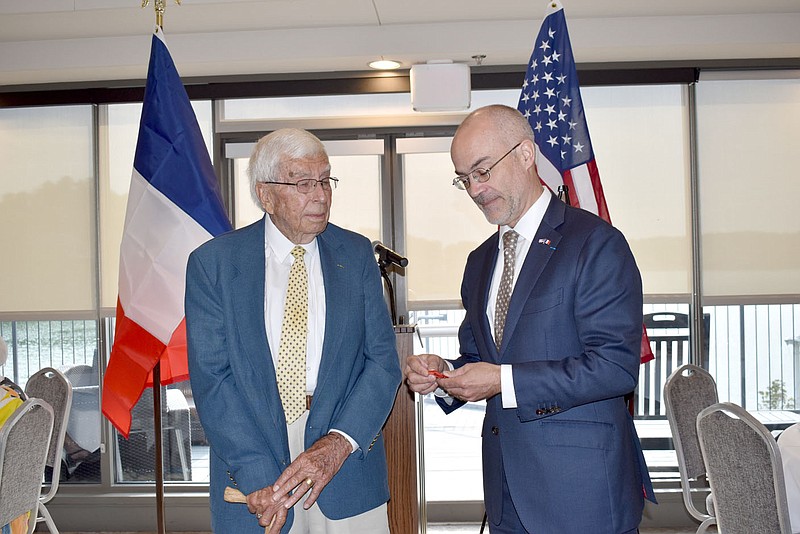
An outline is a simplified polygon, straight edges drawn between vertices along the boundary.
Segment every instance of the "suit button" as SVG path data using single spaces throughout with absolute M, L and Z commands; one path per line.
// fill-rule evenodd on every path
M 545 411 L 541 409 L 537 409 L 535 413 L 537 414 L 535 415 L 544 415 L 545 413 Z
M 494 435 L 498 435 L 499 433 L 499 428 L 495 426 L 493 426 L 491 430 L 492 434 Z

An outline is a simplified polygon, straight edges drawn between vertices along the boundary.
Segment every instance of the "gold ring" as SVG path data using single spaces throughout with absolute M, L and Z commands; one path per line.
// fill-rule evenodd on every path
M 312 487 L 314 483 L 313 482 L 311 478 L 307 478 L 305 481 L 306 484 L 310 487 Z

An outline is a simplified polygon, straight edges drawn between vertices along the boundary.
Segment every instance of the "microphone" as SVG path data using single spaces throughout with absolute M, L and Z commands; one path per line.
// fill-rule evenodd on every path
M 377 253 L 381 262 L 386 263 L 392 263 L 401 267 L 406 267 L 408 264 L 408 259 L 405 257 L 383 245 L 380 241 L 373 241 L 372 245 L 375 253 Z

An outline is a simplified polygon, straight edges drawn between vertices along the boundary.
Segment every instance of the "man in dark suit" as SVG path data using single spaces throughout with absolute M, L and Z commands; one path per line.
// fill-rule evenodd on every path
M 458 176 L 453 184 L 465 190 L 498 231 L 469 255 L 460 292 L 466 315 L 459 331 L 460 358 L 447 362 L 435 354 L 410 357 L 405 371 L 409 387 L 422 394 L 435 392 L 439 404 L 448 414 L 468 401 L 488 400 L 483 429 L 484 499 L 492 534 L 615 534 L 636 532 L 642 513 L 645 488 L 652 492 L 638 437 L 623 397 L 637 386 L 642 317 L 641 277 L 623 234 L 590 213 L 564 205 L 542 186 L 535 165 L 536 150 L 530 125 L 517 110 L 504 106 L 488 106 L 471 113 L 459 127 L 452 142 L 451 155 Z M 448 375 L 438 379 L 429 370 Z
M 401 376 L 393 332 L 372 247 L 367 238 L 327 223 L 335 183 L 324 147 L 316 137 L 303 130 L 283 129 L 261 138 L 252 154 L 249 170 L 252 196 L 267 214 L 259 222 L 209 241 L 191 254 L 188 262 L 185 304 L 191 384 L 199 416 L 210 444 L 210 491 L 212 526 L 215 533 L 260 533 L 270 524 L 270 532 L 325 534 L 347 532 L 388 533 L 386 503 L 389 497 L 386 461 L 381 429 L 390 411 Z M 223 491 L 229 486 L 246 495 L 247 505 L 224 502 Z M 306 494 L 302 506 L 294 506 Z

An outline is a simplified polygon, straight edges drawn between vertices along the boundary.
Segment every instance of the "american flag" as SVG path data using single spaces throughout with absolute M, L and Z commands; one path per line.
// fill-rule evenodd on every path
M 570 196 L 570 204 L 596 214 L 606 221 L 611 222 L 592 147 L 582 101 L 575 63 L 563 8 L 560 2 L 553 0 L 548 3 L 546 15 L 536 38 L 522 87 L 518 109 L 527 118 L 533 129 L 537 148 L 537 168 L 542 181 L 553 191 L 558 191 L 561 185 L 567 185 Z M 654 359 L 644 327 L 641 348 L 642 363 Z
M 567 185 L 571 196 L 571 204 L 592 212 L 610 223 L 610 219 L 592 148 L 579 87 L 578 79 L 563 9 L 559 2 L 551 0 L 548 4 L 548 11 L 536 39 L 522 88 L 518 108 L 526 117 L 532 126 L 539 151 L 537 155 L 537 167 L 541 178 L 552 191 L 557 191 L 562 184 Z

